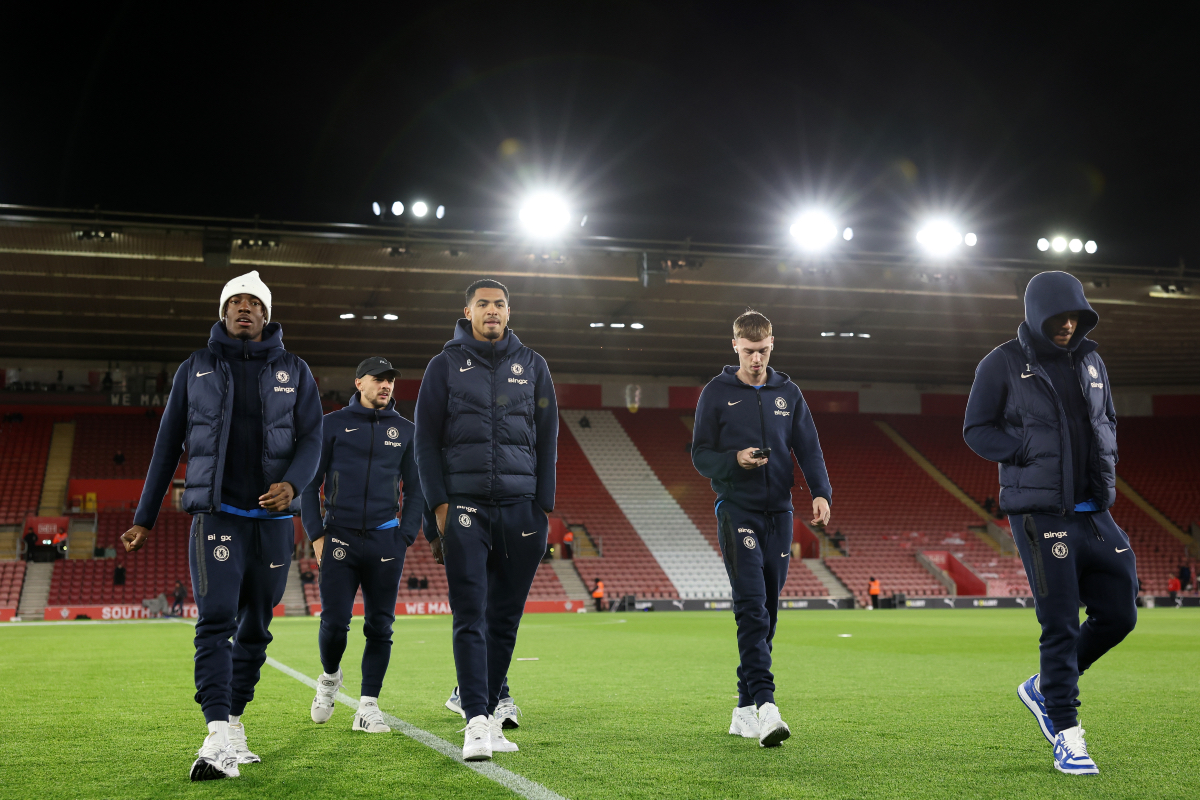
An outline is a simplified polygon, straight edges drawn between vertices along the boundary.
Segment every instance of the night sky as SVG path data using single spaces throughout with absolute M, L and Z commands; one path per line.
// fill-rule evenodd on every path
M 1105 261 L 1171 266 L 1200 259 L 1200 138 L 1193 23 L 1163 6 L 1116 4 L 1057 11 L 1054 4 L 899 4 L 395 3 L 345 13 L 329 5 L 273 4 L 270 10 L 188 4 L 189 15 L 165 14 L 168 4 L 131 3 L 107 5 L 10 4 L 0 27 L 0 74 L 4 83 L 0 128 L 0 203 L 314 221 L 371 222 L 370 202 L 425 200 L 448 208 L 442 227 L 501 230 L 512 226 L 519 198 L 533 188 L 552 187 L 567 195 L 587 234 L 774 244 L 800 209 L 820 204 L 856 231 L 856 247 L 894 250 L 928 215 L 946 215 L 979 234 L 984 255 L 1032 256 L 1037 237 L 1062 232 L 1098 240 Z

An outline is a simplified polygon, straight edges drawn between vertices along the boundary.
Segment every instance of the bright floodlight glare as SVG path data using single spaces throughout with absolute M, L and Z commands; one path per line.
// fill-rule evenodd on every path
M 394 321 L 398 320 L 398 316 L 394 314 L 388 313 L 383 315 L 383 319 L 390 321 Z
M 978 238 L 976 234 L 972 232 L 973 233 L 967 233 L 964 238 L 964 244 L 971 247 L 975 246 L 978 242 Z
M 398 217 L 402 215 L 404 211 L 404 207 L 403 203 L 399 201 L 394 201 L 391 207 L 391 211 L 393 215 Z
M 860 338 L 871 338 L 870 334 L 868 333 L 860 333 L 856 335 Z
M 580 223 L 580 227 L 585 227 L 587 223 L 588 219 L 588 215 L 584 214 L 581 219 Z
M 853 239 L 854 233 L 852 227 L 846 227 L 842 233 L 842 237 L 845 241 L 849 241 Z
M 1055 252 L 1062 252 L 1066 250 L 1067 246 L 1067 240 L 1063 237 L 1059 236 L 1054 238 L 1051 243 L 1051 245 Z
M 428 207 L 426 203 L 422 201 L 416 201 L 411 208 L 413 214 L 418 217 L 424 217 L 428 211 Z
M 935 255 L 943 255 L 949 253 L 962 243 L 962 235 L 954 226 L 947 222 L 937 221 L 929 224 L 917 233 L 917 241 L 925 247 L 928 252 Z
M 549 193 L 540 193 L 529 197 L 519 212 L 519 219 L 527 231 L 536 237 L 550 237 L 560 232 L 570 222 L 570 213 L 564 199 Z
M 445 209 L 444 205 L 439 205 L 436 210 L 435 215 L 437 219 L 442 219 L 445 215 Z
M 839 333 L 839 337 L 853 337 L 855 333 L 851 332 L 841 332 L 843 333 Z
M 836 237 L 838 232 L 836 226 L 827 214 L 817 211 L 812 211 L 804 213 L 790 228 L 790 233 L 804 249 L 816 250 L 825 246 Z
M 1076 253 L 1081 252 L 1083 248 L 1083 244 L 1081 240 L 1077 239 L 1072 239 L 1069 243 L 1069 248 L 1071 252 Z
M 355 314 L 351 313 L 342 313 L 339 318 L 344 320 L 351 319 L 355 319 Z
M 610 323 L 610 327 L 613 328 L 623 328 L 625 327 L 625 323 Z
M 592 322 L 594 323 L 590 323 L 590 327 L 593 328 L 602 328 L 606 325 L 602 322 Z
M 1085 251 L 1089 254 L 1093 254 L 1098 250 L 1097 245 L 1095 241 L 1090 240 L 1085 243 L 1084 247 Z
M 644 328 L 644 324 L 637 322 L 630 324 L 630 328 L 640 330 Z
M 1040 238 L 1037 242 L 1037 246 L 1038 250 L 1044 252 L 1048 250 L 1051 246 L 1049 240 L 1045 238 Z
M 372 210 L 374 215 L 379 216 L 381 215 L 381 208 L 379 202 L 372 202 Z
M 821 332 L 820 335 L 822 337 L 832 337 L 836 335 L 836 333 L 831 331 L 827 332 Z

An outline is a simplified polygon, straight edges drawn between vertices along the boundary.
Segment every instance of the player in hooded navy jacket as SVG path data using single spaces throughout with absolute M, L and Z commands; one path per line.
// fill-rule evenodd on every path
M 356 391 L 348 406 L 323 417 L 322 458 L 315 477 L 302 496 L 303 523 L 320 563 L 321 621 L 318 640 L 323 669 L 310 712 L 313 722 L 326 723 L 334 713 L 336 693 L 342 684 L 341 660 L 345 650 L 355 596 L 362 589 L 365 610 L 360 702 L 352 722 L 352 730 L 374 733 L 390 732 L 377 702 L 390 658 L 397 595 L 407 547 L 416 539 L 424 507 L 413 446 L 414 425 L 395 410 L 394 383 L 399 374 L 385 358 L 371 357 L 361 362 L 356 369 Z M 325 486 L 325 513 L 322 519 L 318 490 Z
M 1052 745 L 1055 767 L 1066 774 L 1094 774 L 1099 771 L 1089 755 L 1077 714 L 1079 675 L 1135 628 L 1138 581 L 1131 543 L 1108 511 L 1116 499 L 1116 416 L 1106 369 L 1089 334 L 1100 320 L 1087 300 L 1081 283 L 1067 272 L 1043 272 L 1030 280 L 1025 293 L 1025 321 L 1019 326 L 1017 338 L 997 347 L 979 363 L 965 413 L 964 438 L 979 456 L 999 463 L 1000 508 L 1009 515 L 1011 530 L 1028 577 L 1040 626 L 1040 671 L 1018 686 L 1018 696 L 1037 719 L 1041 732 Z M 1079 623 L 1079 604 L 1086 605 L 1087 621 Z
M 691 453 L 698 472 L 711 479 L 716 498 L 719 542 L 732 589 L 740 659 L 737 672 L 739 701 L 733 713 L 729 734 L 758 739 L 762 747 L 776 746 L 791 735 L 775 703 L 771 653 L 780 593 L 786 581 L 793 533 L 793 453 L 813 493 L 813 525 L 829 522 L 831 490 L 815 426 L 799 388 L 787 376 L 767 366 L 774 344 L 771 324 L 764 315 L 749 310 L 735 319 L 733 346 L 739 358 L 739 367 L 728 366 L 705 387 L 698 402 Z

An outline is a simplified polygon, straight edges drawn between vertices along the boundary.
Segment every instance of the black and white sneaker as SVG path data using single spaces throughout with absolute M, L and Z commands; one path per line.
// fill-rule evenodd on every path
M 444 704 L 446 708 L 466 719 L 466 716 L 461 707 L 460 702 L 459 689 L 457 684 L 453 689 L 448 700 Z
M 227 742 L 222 742 L 215 733 L 207 736 L 197 754 L 197 758 L 190 769 L 190 780 L 194 782 L 240 777 L 236 750 Z
M 499 700 L 493 716 L 499 721 L 504 729 L 517 729 L 520 725 L 518 717 L 521 713 L 520 709 L 515 704 L 511 697 L 504 697 Z

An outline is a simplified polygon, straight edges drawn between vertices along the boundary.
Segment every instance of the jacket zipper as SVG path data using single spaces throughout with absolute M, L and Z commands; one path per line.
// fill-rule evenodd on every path
M 1067 494 L 1067 479 L 1065 467 L 1065 456 L 1069 453 L 1068 442 L 1064 442 L 1064 434 L 1067 430 L 1065 410 L 1052 382 L 1039 364 L 1036 374 L 1046 382 L 1055 400 L 1059 418 L 1060 451 L 1063 455 L 1060 459 L 1060 490 L 1064 506 L 1060 508 L 1059 516 L 1065 516 L 1067 510 L 1065 506 Z M 1032 367 L 1027 362 L 1027 368 Z
M 497 369 L 495 344 L 494 340 L 491 345 L 492 349 L 490 360 L 492 389 L 491 430 L 491 468 L 489 486 L 489 499 L 495 500 L 496 490 L 496 430 L 497 398 L 496 377 Z
M 760 423 L 760 449 L 766 449 L 766 440 L 765 421 L 763 411 L 761 398 L 762 394 L 762 389 L 755 389 L 755 392 L 757 400 Z M 768 464 L 763 467 L 764 483 L 764 507 L 763 511 L 764 515 L 768 515 L 769 503 L 769 477 L 767 473 L 769 466 L 769 456 L 768 459 Z
M 376 426 L 378 419 L 378 411 L 372 411 L 373 415 L 367 466 L 366 477 L 364 484 L 364 498 L 362 516 L 362 525 L 360 533 L 360 537 L 365 537 L 366 530 L 365 525 L 369 494 L 369 486 L 373 456 L 373 447 L 376 434 Z

